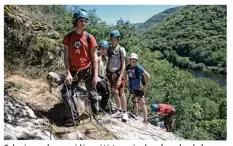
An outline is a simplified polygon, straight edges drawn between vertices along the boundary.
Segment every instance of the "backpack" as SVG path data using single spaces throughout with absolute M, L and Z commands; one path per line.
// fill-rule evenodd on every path
M 109 58 L 110 57 L 112 56 L 111 51 L 109 51 L 109 48 L 107 52 Z M 121 52 L 120 48 L 118 53 L 120 54 L 120 61 L 122 59 Z
M 136 79 L 139 79 L 140 78 L 139 73 L 139 67 L 137 64 L 135 70 Z M 141 81 L 143 86 L 145 86 L 145 78 L 143 73 L 142 76 Z M 126 70 L 128 70 L 131 65 L 129 63 L 126 67 Z
M 102 97 L 100 104 L 100 108 L 107 112 L 110 112 L 111 108 L 111 87 L 110 83 L 107 78 L 100 76 L 99 76 L 101 79 L 102 80 L 98 82 L 96 86 L 97 92 L 99 96 L 103 96 Z

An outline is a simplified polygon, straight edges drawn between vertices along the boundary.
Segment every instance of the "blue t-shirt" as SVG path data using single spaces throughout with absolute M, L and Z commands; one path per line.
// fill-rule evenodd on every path
M 142 66 L 138 65 L 134 66 L 129 65 L 126 67 L 126 71 L 129 79 L 128 81 L 129 85 L 129 90 L 137 90 L 141 85 L 142 87 L 142 83 L 141 79 L 143 74 L 145 70 Z M 136 69 L 137 69 L 138 74 L 138 78 L 136 74 Z

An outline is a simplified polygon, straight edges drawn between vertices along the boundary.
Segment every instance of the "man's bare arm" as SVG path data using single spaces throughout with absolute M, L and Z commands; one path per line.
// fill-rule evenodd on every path
M 69 72 L 70 74 L 70 68 L 69 55 L 69 47 L 66 45 L 64 45 L 64 62 L 66 70 L 67 75 Z
M 97 47 L 91 49 L 91 53 L 92 63 L 94 71 L 94 77 L 98 77 L 98 58 L 97 51 Z
M 145 78 L 145 86 L 147 86 L 148 88 L 150 81 L 150 76 L 148 72 L 146 71 L 145 70 L 143 74 Z
M 127 58 L 123 57 L 121 61 L 122 61 L 122 67 L 120 73 L 120 75 L 118 80 L 122 80 L 123 75 L 124 77 L 125 71 L 125 59 Z

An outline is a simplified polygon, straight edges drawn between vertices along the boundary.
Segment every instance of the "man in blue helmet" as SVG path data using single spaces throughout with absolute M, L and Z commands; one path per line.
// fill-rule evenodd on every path
M 125 78 L 124 78 L 126 63 L 125 64 L 126 58 L 126 52 L 124 47 L 120 46 L 119 42 L 120 38 L 120 32 L 117 30 L 113 30 L 112 32 L 111 30 L 110 36 L 111 46 L 109 47 L 108 54 L 109 59 L 108 62 L 107 72 L 107 76 L 111 84 L 112 89 L 112 93 L 115 99 L 116 104 L 117 108 L 116 112 L 111 116 L 114 117 L 122 117 L 122 121 L 125 122 L 127 122 L 128 118 L 127 109 L 127 104 L 124 90 L 125 88 Z M 123 110 L 122 108 L 123 106 Z
M 106 72 L 108 60 L 108 56 L 107 51 L 109 47 L 109 45 L 107 41 L 106 40 L 102 40 L 101 42 L 100 40 L 99 47 L 100 54 L 98 58 L 99 66 L 99 75 L 103 77 L 107 76 L 106 75 Z
M 74 120 L 79 121 L 79 113 L 77 112 L 77 108 L 75 103 L 75 99 L 73 98 L 74 92 L 75 87 L 80 83 L 78 82 L 84 81 L 89 94 L 90 102 L 91 100 L 92 110 L 95 115 L 98 113 L 99 109 L 98 105 L 99 99 L 96 88 L 96 85 L 100 79 L 99 80 L 98 73 L 98 62 L 97 49 L 98 45 L 94 36 L 85 31 L 86 27 L 88 23 L 89 19 L 87 12 L 83 10 L 79 10 L 73 14 L 73 23 L 74 31 L 66 35 L 63 40 L 64 48 L 64 60 L 66 72 L 65 85 L 62 91 L 62 97 L 65 103 L 66 107 L 70 110 L 72 114 L 70 118 L 66 121 L 65 121 L 64 125 L 72 125 Z M 75 76 L 76 81 L 72 81 Z
M 156 112 L 156 116 L 160 116 L 164 117 L 162 118 L 164 121 L 164 125 L 166 129 L 167 132 L 171 132 L 173 130 L 174 126 L 175 119 L 174 121 L 173 116 L 173 114 L 174 116 L 176 112 L 175 108 L 170 105 L 166 104 L 151 104 L 151 110 L 154 112 Z
M 99 67 L 98 65 L 99 72 L 99 76 L 101 79 L 101 81 L 99 81 L 96 87 L 97 87 L 98 94 L 102 97 L 100 104 L 101 109 L 107 112 L 110 112 L 111 108 L 110 107 L 110 103 L 111 91 L 110 84 L 106 76 L 106 71 L 108 60 L 108 56 L 107 51 L 109 47 L 109 45 L 107 41 L 105 40 L 101 40 L 99 44 L 99 51 L 100 51 L 98 59 Z

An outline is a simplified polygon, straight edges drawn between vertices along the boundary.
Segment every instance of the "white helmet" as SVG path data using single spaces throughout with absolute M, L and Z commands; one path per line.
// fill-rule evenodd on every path
M 134 59 L 138 60 L 138 55 L 135 53 L 131 53 L 129 59 Z

